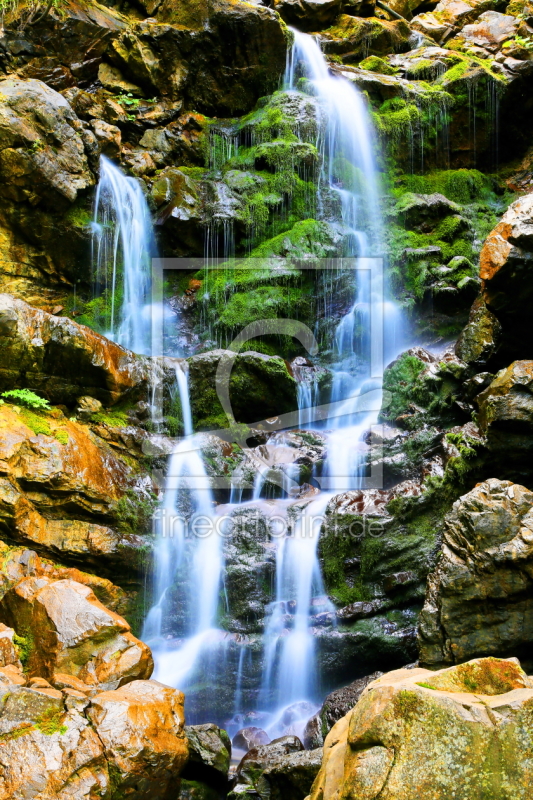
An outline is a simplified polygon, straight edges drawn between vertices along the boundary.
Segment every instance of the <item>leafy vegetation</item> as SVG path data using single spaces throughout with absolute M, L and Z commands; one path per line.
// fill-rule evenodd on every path
M 19 404 L 31 409 L 49 409 L 50 405 L 48 401 L 35 393 L 29 389 L 25 388 L 23 389 L 16 389 L 3 392 L 1 396 L 2 397 L 11 402 Z

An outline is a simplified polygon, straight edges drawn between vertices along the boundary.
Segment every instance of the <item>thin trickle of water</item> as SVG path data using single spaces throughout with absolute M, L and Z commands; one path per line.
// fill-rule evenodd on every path
M 151 259 L 156 253 L 151 216 L 139 182 L 133 178 L 127 176 L 105 156 L 100 157 L 100 179 L 95 196 L 92 246 L 95 295 L 106 300 L 108 307 L 102 314 L 108 338 L 137 353 L 148 354 L 151 349 Z
M 159 517 L 155 558 L 154 592 L 155 602 L 146 619 L 142 638 L 151 645 L 156 661 L 155 678 L 184 689 L 193 676 L 199 658 L 205 654 L 209 644 L 218 637 L 216 622 L 223 564 L 220 536 L 202 535 L 201 523 L 213 516 L 213 500 L 210 484 L 200 452 L 191 440 L 192 422 L 187 374 L 179 364 L 176 374 L 186 436 L 177 446 L 170 459 Z M 175 589 L 182 595 L 187 586 L 188 597 L 180 597 L 186 608 L 185 639 L 178 648 L 174 641 L 170 646 L 164 638 L 164 626 L 167 596 Z

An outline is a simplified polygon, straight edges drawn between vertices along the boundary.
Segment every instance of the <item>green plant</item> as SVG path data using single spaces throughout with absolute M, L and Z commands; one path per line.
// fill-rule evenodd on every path
M 126 108 L 135 109 L 139 107 L 140 103 L 140 99 L 134 97 L 130 91 L 129 93 L 118 95 L 114 98 L 119 104 Z
M 533 39 L 522 37 L 517 34 L 514 38 L 505 42 L 503 47 L 509 48 L 507 47 L 517 46 L 528 51 L 533 51 Z
M 49 402 L 45 399 L 39 396 L 30 389 L 25 388 L 23 389 L 16 389 L 3 392 L 1 396 L 9 401 L 19 404 L 31 409 L 44 409 L 48 410 L 50 406 Z

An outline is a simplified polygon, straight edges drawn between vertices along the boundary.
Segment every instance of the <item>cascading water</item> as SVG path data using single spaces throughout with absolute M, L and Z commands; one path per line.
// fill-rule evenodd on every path
M 176 381 L 180 397 L 185 435 L 171 456 L 164 489 L 163 501 L 157 520 L 159 528 L 155 556 L 154 596 L 156 600 L 145 621 L 143 637 L 152 646 L 156 664 L 155 677 L 166 683 L 185 689 L 193 675 L 198 662 L 213 640 L 217 641 L 219 637 L 215 627 L 222 571 L 221 536 L 203 536 L 199 528 L 191 530 L 190 523 L 212 518 L 213 512 L 213 499 L 203 460 L 193 441 L 192 417 L 189 397 L 188 374 L 181 363 L 176 368 Z M 184 639 L 169 646 L 163 635 L 163 624 L 168 596 L 178 583 L 189 588 L 188 596 L 180 597 L 185 607 L 183 626 Z
M 256 713 L 262 714 L 263 726 L 273 736 L 288 730 L 300 733 L 319 700 L 321 687 L 317 671 L 312 618 L 320 613 L 334 619 L 332 604 L 325 595 L 317 554 L 319 532 L 329 500 L 335 493 L 359 486 L 363 457 L 358 440 L 375 420 L 381 399 L 381 371 L 384 357 L 373 357 L 385 338 L 385 358 L 391 358 L 401 348 L 402 320 L 393 303 L 383 303 L 381 265 L 382 229 L 372 130 L 363 99 L 356 88 L 345 79 L 331 74 L 315 39 L 294 30 L 294 45 L 287 64 L 286 92 L 296 92 L 310 85 L 322 114 L 318 144 L 321 160 L 317 207 L 327 207 L 321 198 L 334 196 L 339 213 L 336 220 L 328 219 L 344 235 L 346 257 L 359 259 L 358 266 L 365 267 L 365 259 L 378 260 L 378 280 L 370 268 L 356 271 L 354 303 L 337 328 L 334 344 L 337 359 L 333 367 L 332 405 L 336 409 L 326 421 L 327 465 L 322 476 L 316 479 L 328 492 L 309 487 L 307 496 L 297 499 L 299 466 L 286 458 L 291 443 L 280 433 L 253 454 L 255 481 L 244 503 L 242 466 L 232 474 L 230 501 L 220 511 L 228 516 L 248 510 L 286 519 L 285 531 L 276 536 L 274 598 L 268 611 L 262 641 L 262 674 L 253 673 L 258 696 Z M 185 690 L 210 682 L 221 687 L 232 681 L 235 719 L 227 728 L 234 733 L 242 720 L 244 690 L 255 659 L 245 640 L 216 627 L 224 602 L 223 536 L 214 533 L 208 536 L 189 535 L 192 518 L 214 519 L 216 513 L 203 460 L 194 446 L 186 373 L 178 369 L 177 376 L 186 435 L 171 457 L 159 527 L 154 588 L 155 603 L 146 619 L 144 635 L 155 653 L 157 678 Z M 311 407 L 320 395 L 314 375 L 308 373 L 299 384 L 299 427 L 313 428 Z M 166 638 L 165 621 L 171 607 L 181 609 L 180 639 Z M 226 656 L 229 641 L 239 649 L 231 678 Z M 384 320 L 384 331 L 374 343 L 370 334 L 371 320 Z M 273 480 L 275 492 L 278 500 L 268 499 Z
M 147 354 L 151 352 L 151 260 L 156 254 L 151 215 L 139 182 L 133 178 L 127 176 L 103 155 L 100 162 L 100 179 L 95 196 L 93 230 L 93 264 L 96 295 L 108 301 L 108 307 L 103 315 L 107 329 L 106 336 L 136 353 Z

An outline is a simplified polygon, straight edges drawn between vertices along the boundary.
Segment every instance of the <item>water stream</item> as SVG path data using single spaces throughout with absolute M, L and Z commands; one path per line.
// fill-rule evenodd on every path
M 108 307 L 102 311 L 103 321 L 107 326 L 106 336 L 138 354 L 149 354 L 151 349 L 151 258 L 157 254 L 150 211 L 140 185 L 136 179 L 127 176 L 105 156 L 100 157 L 100 178 L 95 197 L 93 229 L 93 270 L 96 296 L 105 299 Z
M 353 304 L 337 328 L 333 345 L 337 356 L 333 365 L 332 412 L 325 422 L 314 424 L 310 407 L 318 400 L 318 385 L 307 374 L 299 385 L 299 424 L 308 429 L 323 427 L 327 440 L 327 462 L 323 474 L 305 496 L 295 500 L 297 466 L 287 462 L 283 450 L 289 448 L 282 432 L 251 454 L 257 470 L 254 485 L 243 502 L 242 475 L 238 470 L 232 476 L 229 503 L 216 505 L 193 431 L 186 370 L 179 364 L 176 375 L 186 434 L 171 456 L 158 526 L 153 605 L 144 625 L 143 638 L 151 645 L 156 661 L 155 678 L 191 693 L 210 680 L 214 687 L 230 687 L 235 715 L 226 725 L 233 734 L 251 709 L 243 706 L 243 685 L 255 681 L 257 701 L 255 711 L 271 738 L 289 730 L 299 734 L 319 703 L 321 689 L 311 619 L 322 612 L 334 618 L 334 608 L 325 594 L 317 553 L 320 526 L 326 507 L 335 493 L 361 487 L 363 459 L 360 438 L 376 420 L 380 404 L 383 363 L 402 349 L 402 319 L 393 302 L 384 300 L 381 214 L 372 128 L 362 95 L 348 80 L 332 75 L 315 39 L 294 30 L 295 41 L 288 60 L 285 91 L 296 92 L 307 81 L 326 119 L 318 137 L 322 165 L 317 195 L 336 194 L 341 217 L 334 222 L 343 233 L 348 264 L 355 264 Z M 246 639 L 227 632 L 218 623 L 227 606 L 224 589 L 224 544 L 227 520 L 242 510 L 256 510 L 267 521 L 273 516 L 284 521 L 282 534 L 271 538 L 275 545 L 274 597 L 267 612 L 261 647 L 261 673 L 250 679 L 253 655 Z M 165 617 L 177 613 L 180 638 L 164 637 Z M 268 499 L 273 473 L 283 495 L 279 500 Z M 235 669 L 229 666 L 228 651 L 231 647 L 239 649 Z M 113 170 L 104 173 L 110 187 L 118 185 Z M 203 535 L 205 520 L 216 523 L 210 535 Z

